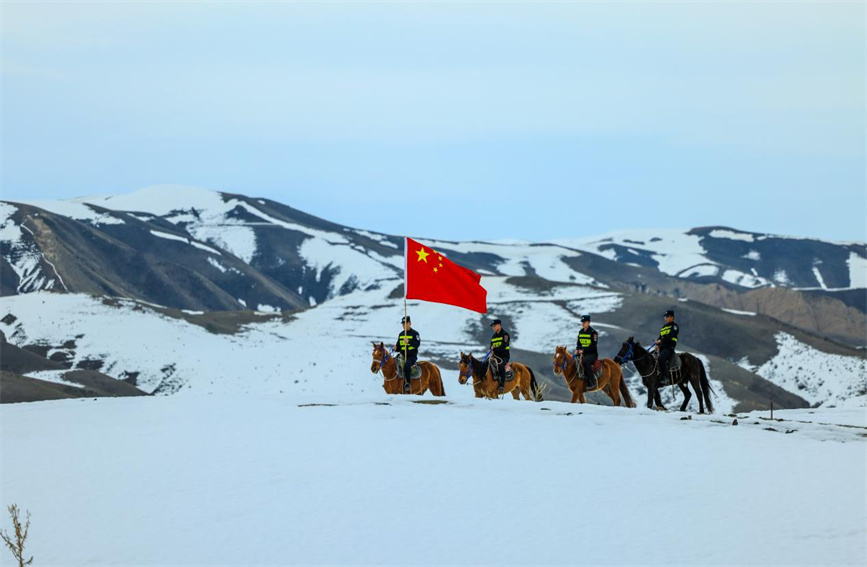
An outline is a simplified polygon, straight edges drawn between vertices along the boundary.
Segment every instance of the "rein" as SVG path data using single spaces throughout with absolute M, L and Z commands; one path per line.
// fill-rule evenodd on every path
M 462 377 L 466 378 L 466 382 L 463 384 L 469 383 L 471 376 L 472 378 L 472 383 L 474 386 L 483 382 L 485 378 L 479 378 L 477 382 L 477 379 L 474 364 L 475 361 L 472 355 L 469 355 L 468 362 L 466 363 L 467 367 L 467 370 L 466 374 L 459 370 L 459 378 Z M 479 364 L 484 364 L 488 359 L 490 352 L 489 352 Z
M 657 371 L 658 365 L 658 359 L 655 359 L 654 368 L 647 374 L 642 374 L 635 363 L 648 357 L 651 353 L 647 350 L 643 355 L 638 358 L 634 358 L 634 343 L 629 343 L 629 350 L 620 358 L 620 364 L 622 365 L 631 361 L 636 368 L 637 372 L 641 378 L 645 378 L 651 376 Z
M 377 370 L 377 374 L 381 373 L 382 369 L 384 365 L 391 357 L 387 351 L 383 350 L 383 355 L 379 362 L 379 366 Z M 389 378 L 382 372 L 383 378 L 386 382 L 393 381 L 399 379 L 399 373 L 396 372 L 394 378 Z
M 566 375 L 566 369 L 571 361 L 575 358 L 570 356 L 568 352 L 564 350 L 564 357 L 565 363 L 560 365 L 556 364 L 554 365 L 555 369 L 555 375 L 558 371 L 557 368 L 560 367 L 559 373 L 562 374 L 567 383 L 570 387 L 573 382 L 578 379 L 577 362 L 576 363 L 576 372 L 574 377 L 570 380 Z

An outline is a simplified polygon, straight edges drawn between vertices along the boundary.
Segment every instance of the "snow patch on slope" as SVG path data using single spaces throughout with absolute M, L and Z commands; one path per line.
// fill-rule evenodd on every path
M 820 407 L 867 407 L 867 365 L 864 358 L 849 357 L 825 353 L 801 342 L 788 333 L 780 332 L 775 335 L 779 350 L 777 355 L 763 365 L 753 369 L 758 375 L 788 391 Z M 746 368 L 750 368 L 748 361 L 742 360 L 740 364 Z
M 867 258 L 859 255 L 851 251 L 847 262 L 849 267 L 850 283 L 850 288 L 854 288 L 858 289 L 867 288 Z
M 34 240 L 32 231 L 23 224 L 19 225 L 12 217 L 19 210 L 11 204 L 0 202 L 0 218 L 3 222 L 0 226 L 0 241 L 6 244 L 7 248 L 6 260 L 19 279 L 17 291 L 21 293 L 55 289 L 58 283 L 65 289 L 63 282 L 53 265 L 44 256 Z M 54 274 L 47 273 L 43 268 L 43 262 L 50 264 Z
M 754 242 L 754 234 L 738 232 L 728 230 L 716 229 L 709 232 L 708 235 L 713 238 L 724 238 L 733 240 L 737 240 L 749 242 Z

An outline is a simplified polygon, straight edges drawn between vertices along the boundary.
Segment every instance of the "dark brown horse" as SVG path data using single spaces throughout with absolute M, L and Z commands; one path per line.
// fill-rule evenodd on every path
M 629 337 L 622 345 L 614 361 L 620 365 L 631 361 L 640 375 L 648 393 L 647 407 L 652 409 L 654 400 L 658 409 L 665 410 L 659 392 L 661 376 L 658 365 L 658 358 L 641 346 L 633 337 Z M 699 413 L 705 413 L 705 403 L 709 413 L 713 413 L 713 406 L 710 395 L 713 391 L 702 361 L 689 353 L 677 353 L 682 363 L 682 367 L 678 376 L 670 376 L 678 386 L 685 397 L 679 411 L 685 411 L 692 395 L 686 383 L 691 385 L 697 396 L 699 404 Z
M 499 383 L 493 374 L 493 369 L 488 361 L 479 361 L 470 354 L 465 354 L 461 351 L 459 366 L 459 383 L 465 384 L 472 375 L 475 398 L 499 398 Z M 518 400 L 522 394 L 525 400 L 543 401 L 541 392 L 532 369 L 520 363 L 510 362 L 513 375 L 512 380 L 507 380 L 504 384 L 504 394 L 511 392 L 513 398 Z
M 610 398 L 615 406 L 619 406 L 622 398 L 624 407 L 635 407 L 635 403 L 630 394 L 623 377 L 621 367 L 609 358 L 605 358 L 601 360 L 602 371 L 596 387 L 592 390 L 587 390 L 583 374 L 579 374 L 579 364 L 577 358 L 570 354 L 566 346 L 557 346 L 554 355 L 554 374 L 563 377 L 572 393 L 571 403 L 578 401 L 582 404 L 586 402 L 584 395 L 586 391 L 602 391 Z
M 384 379 L 383 386 L 387 394 L 405 394 L 404 381 L 398 374 L 397 365 L 394 357 L 389 354 L 388 350 L 381 341 L 379 344 L 373 342 L 373 358 L 370 371 L 375 374 L 381 371 Z M 429 389 L 434 396 L 444 396 L 445 392 L 439 368 L 431 362 L 424 361 L 417 363 L 421 369 L 421 377 L 410 379 L 410 394 L 422 395 Z

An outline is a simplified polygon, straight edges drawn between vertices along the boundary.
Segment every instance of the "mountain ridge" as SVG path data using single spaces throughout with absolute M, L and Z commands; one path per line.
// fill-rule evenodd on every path
M 251 312 L 283 314 L 282 325 L 319 325 L 317 318 L 336 316 L 342 332 L 379 337 L 377 308 L 396 306 L 402 297 L 403 238 L 342 226 L 273 201 L 236 194 L 163 187 L 124 195 L 88 197 L 72 201 L 20 203 L 0 202 L 0 294 L 18 323 L 2 326 L 9 338 L 21 346 L 40 341 L 54 348 L 73 337 L 54 335 L 40 325 L 33 330 L 33 303 L 12 301 L 13 297 L 48 291 L 138 301 L 147 312 L 149 305 L 162 306 L 159 316 L 237 338 L 265 323 L 248 316 L 218 315 Z M 867 254 L 867 245 L 780 237 L 722 227 L 700 227 L 683 231 L 622 231 L 599 237 L 548 242 L 424 241 L 452 259 L 482 274 L 492 314 L 511 317 L 525 355 L 542 364 L 551 344 L 561 344 L 576 325 L 576 314 L 592 312 L 596 321 L 615 325 L 604 332 L 609 349 L 630 334 L 651 335 L 659 312 L 672 306 L 680 310 L 688 330 L 683 344 L 707 357 L 722 385 L 729 379 L 739 408 L 757 408 L 768 399 L 801 407 L 811 404 L 799 395 L 800 383 L 782 388 L 760 374 L 785 379 L 767 367 L 787 348 L 853 371 L 848 359 L 862 360 L 865 340 L 865 290 L 857 270 Z M 167 393 L 199 382 L 191 377 L 161 388 L 161 370 L 139 359 L 122 372 L 150 373 L 150 387 Z M 465 324 L 452 332 L 464 342 L 477 342 L 485 327 L 483 318 L 458 316 Z M 432 345 L 431 356 L 447 368 L 452 364 L 454 339 L 441 336 Z M 120 353 L 104 352 L 94 345 L 89 353 L 80 349 L 72 358 L 101 357 L 109 368 Z M 815 403 L 841 403 L 837 392 L 829 390 L 811 396 Z M 539 372 L 554 395 L 562 390 L 548 368 Z M 713 334 L 725 328 L 734 338 L 720 343 Z M 436 318 L 436 313 L 417 305 L 413 307 Z M 843 283 L 849 286 L 845 292 L 831 286 Z M 857 398 L 858 390 L 840 386 Z

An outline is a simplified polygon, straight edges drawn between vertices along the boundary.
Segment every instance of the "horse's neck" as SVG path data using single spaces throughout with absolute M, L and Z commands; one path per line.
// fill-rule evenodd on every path
M 477 377 L 479 381 L 484 380 L 487 372 L 488 364 L 484 362 L 479 361 L 473 358 L 472 363 L 474 381 Z
M 568 378 L 570 374 L 577 375 L 578 369 L 578 357 L 576 356 L 569 357 L 568 353 L 563 355 L 567 362 L 563 369 L 564 375 Z M 570 366 L 572 369 L 571 373 L 569 370 Z
M 655 363 L 655 359 L 649 351 L 645 351 L 642 347 L 641 351 L 635 350 L 635 354 L 639 356 L 633 356 L 633 363 L 638 371 L 643 374 L 648 370 L 651 370 Z
M 385 377 L 391 379 L 397 376 L 397 370 L 396 359 L 392 356 L 388 356 L 387 360 L 384 361 L 382 365 L 382 372 Z

